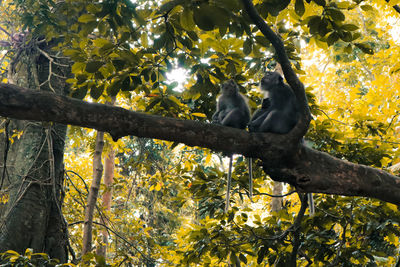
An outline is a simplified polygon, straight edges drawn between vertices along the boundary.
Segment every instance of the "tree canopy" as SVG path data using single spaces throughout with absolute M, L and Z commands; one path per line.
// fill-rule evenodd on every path
M 66 124 L 70 125 L 65 151 L 66 177 L 63 213 L 69 225 L 71 251 L 80 251 L 83 219 L 91 172 L 88 157 L 93 155 L 95 140 L 92 128 L 106 133 L 104 153 L 115 150 L 115 171 L 112 186 L 100 186 L 100 195 L 112 190 L 112 203 L 109 210 L 98 204 L 95 220 L 94 235 L 107 228 L 109 236 L 108 252 L 104 259 L 93 254 L 71 256 L 70 260 L 89 262 L 151 266 L 198 265 L 213 266 L 230 264 L 289 266 L 386 266 L 396 264 L 399 244 L 400 202 L 399 158 L 400 100 L 398 94 L 400 41 L 398 35 L 399 1 L 273 0 L 260 1 L 238 0 L 93 1 L 85 0 L 52 1 L 8 0 L 0 7 L 3 55 L 2 62 L 3 81 L 0 85 L 0 115 L 7 118 Z M 256 133 L 210 124 L 220 84 L 229 78 L 236 81 L 253 111 L 261 104 L 262 97 L 257 88 L 264 71 L 281 68 L 301 107 L 301 120 L 289 134 Z M 47 73 L 47 79 L 37 79 L 35 90 L 9 77 L 23 53 L 36 55 L 37 71 Z M 237 153 L 233 175 L 231 210 L 224 214 L 225 171 L 223 155 Z M 243 156 L 254 158 L 254 200 L 248 198 L 248 171 Z M 64 79 L 70 86 L 70 96 L 61 96 L 53 78 Z M 169 78 L 169 73 L 178 68 L 187 78 L 183 86 Z M 306 192 L 315 194 L 316 214 L 307 212 Z M 273 180 L 287 183 L 278 196 L 273 194 Z M 271 210 L 269 204 L 273 198 L 283 199 L 281 210 Z M 25 257 L 9 253 L 2 256 L 17 261 Z M 70 66 L 71 73 L 65 76 L 57 68 Z M 40 67 L 38 57 L 49 63 L 47 68 Z M 98 247 L 105 242 L 95 237 L 94 246 Z M 8 136 L 6 128 L 8 144 L 20 135 Z M 32 252 L 27 250 L 25 258 L 32 258 Z M 115 107 L 109 104 L 115 98 Z

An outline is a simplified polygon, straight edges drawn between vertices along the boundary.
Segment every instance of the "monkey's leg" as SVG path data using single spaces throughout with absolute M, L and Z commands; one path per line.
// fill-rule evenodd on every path
M 310 216 L 313 216 L 315 212 L 315 209 L 313 197 L 312 193 L 307 193 L 308 200 L 309 206 L 309 212 Z
M 230 196 L 231 183 L 232 173 L 233 158 L 233 155 L 230 156 L 229 167 L 227 181 L 227 186 L 226 199 L 225 212 L 226 214 L 229 208 Z
M 252 158 L 248 158 L 248 162 L 249 178 L 249 197 L 252 202 L 253 188 L 253 182 L 252 165 Z

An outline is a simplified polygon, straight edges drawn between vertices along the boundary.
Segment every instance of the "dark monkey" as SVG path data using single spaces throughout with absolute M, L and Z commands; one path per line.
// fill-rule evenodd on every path
M 296 125 L 300 117 L 300 114 L 296 97 L 290 87 L 284 83 L 283 78 L 278 72 L 266 72 L 260 83 L 260 88 L 264 94 L 264 98 L 262 103 L 262 107 L 253 114 L 249 127 L 249 132 L 270 132 L 280 134 L 286 134 Z M 314 204 L 312 195 L 310 192 L 308 195 L 310 214 L 314 215 Z
M 247 99 L 243 95 L 239 93 L 239 88 L 236 83 L 236 82 L 232 80 L 228 80 L 221 85 L 221 94 L 217 100 L 217 108 L 216 112 L 212 115 L 212 122 L 227 126 L 241 129 L 245 129 L 250 119 L 250 111 L 247 103 Z M 231 155 L 230 158 L 228 174 L 226 200 L 225 211 L 226 213 L 229 207 L 230 194 L 232 167 L 233 155 Z M 252 180 L 251 175 L 251 165 L 249 165 L 249 172 L 250 180 Z
M 269 132 L 281 134 L 286 134 L 295 126 L 299 118 L 298 104 L 294 93 L 288 85 L 284 83 L 283 78 L 278 72 L 266 72 L 260 83 L 260 88 L 264 94 L 265 98 L 263 100 L 261 109 L 257 110 L 254 114 L 249 125 L 250 132 Z
M 212 122 L 235 128 L 244 129 L 247 125 L 250 119 L 250 112 L 249 108 L 247 104 L 247 99 L 243 95 L 239 93 L 239 89 L 235 81 L 229 80 L 222 84 L 221 89 L 221 94 L 217 100 L 217 108 L 216 112 L 212 115 Z

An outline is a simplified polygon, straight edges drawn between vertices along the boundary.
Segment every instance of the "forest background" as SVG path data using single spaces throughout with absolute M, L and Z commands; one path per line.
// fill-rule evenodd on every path
M 397 176 L 400 170 L 399 145 L 400 119 L 399 74 L 400 68 L 399 1 L 277 0 L 198 0 L 135 1 L 43 0 L 2 0 L 0 7 L 1 46 L 2 50 L 0 96 L 0 190 L 0 250 L 3 264 L 56 264 L 53 258 L 66 265 L 139 266 L 399 266 L 400 183 Z M 278 63 L 302 106 L 302 120 L 288 135 L 256 134 L 209 124 L 221 83 L 228 79 L 234 79 L 248 98 L 253 112 L 263 100 L 257 86 L 265 71 L 275 69 Z M 236 152 L 229 213 L 224 213 L 227 165 L 225 154 Z M 252 202 L 249 198 L 248 170 L 244 155 L 253 157 L 254 192 Z M 313 192 L 316 209 L 314 216 L 307 209 L 306 192 Z M 170 77 L 178 70 L 183 79 L 179 82 Z

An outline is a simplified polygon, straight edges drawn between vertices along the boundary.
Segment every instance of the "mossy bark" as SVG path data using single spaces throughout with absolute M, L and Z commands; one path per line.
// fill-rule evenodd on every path
M 17 120 L 10 120 L 7 126 L 0 139 L 0 167 L 0 179 L 4 180 L 1 190 L 3 199 L 9 199 L 0 211 L 0 251 L 13 250 L 23 253 L 28 248 L 33 248 L 35 252 L 46 252 L 53 258 L 58 258 L 62 263 L 67 261 L 68 251 L 67 226 L 61 211 L 63 199 L 63 179 L 64 175 L 63 158 L 66 129 L 66 125 Z M 57 94 L 66 95 L 68 88 L 63 77 L 69 76 L 69 68 L 66 63 L 56 59 L 52 64 L 47 56 L 51 53 L 49 47 L 41 47 L 39 51 L 34 44 L 28 49 L 21 49 L 10 65 L 8 79 L 10 83 L 34 90 L 53 91 Z M 49 75 L 50 72 L 58 75 Z M 46 55 L 40 51 L 45 51 Z

